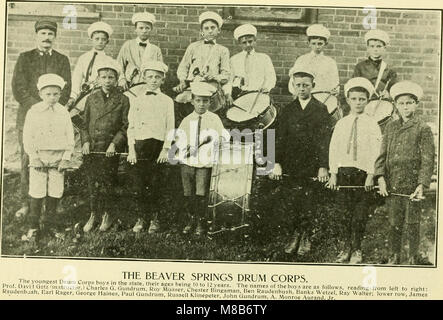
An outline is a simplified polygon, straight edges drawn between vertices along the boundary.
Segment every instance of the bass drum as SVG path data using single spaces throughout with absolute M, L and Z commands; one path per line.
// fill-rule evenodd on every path
M 233 106 L 227 111 L 226 116 L 233 124 L 234 127 L 241 130 L 248 129 L 252 131 L 259 129 L 263 130 L 268 128 L 275 120 L 277 115 L 277 111 L 271 100 L 270 94 L 255 92 L 250 92 L 240 96 L 234 101 Z

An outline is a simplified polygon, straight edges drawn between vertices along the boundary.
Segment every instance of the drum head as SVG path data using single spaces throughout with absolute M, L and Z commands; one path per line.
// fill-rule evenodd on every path
M 387 118 L 391 117 L 393 112 L 393 106 L 391 102 L 384 100 L 373 100 L 368 103 L 365 108 L 365 113 L 370 116 L 376 118 L 374 119 L 378 122 L 382 121 Z
M 243 95 L 234 101 L 234 107 L 230 108 L 227 112 L 227 118 L 233 121 L 238 122 L 242 122 L 250 120 L 258 116 L 268 108 L 271 103 L 269 95 L 263 93 L 254 92 Z
M 338 106 L 338 100 L 335 96 L 328 93 L 324 93 L 322 92 L 320 93 L 314 93 L 312 94 L 314 98 L 315 98 L 321 102 L 326 105 L 329 113 L 332 114 L 334 113 Z

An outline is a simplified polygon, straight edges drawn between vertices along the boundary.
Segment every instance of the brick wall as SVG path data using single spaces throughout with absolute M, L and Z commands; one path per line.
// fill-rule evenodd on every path
M 387 49 L 386 60 L 398 73 L 400 79 L 411 79 L 421 84 L 425 90 L 421 112 L 427 120 L 437 123 L 440 75 L 440 47 L 441 13 L 437 11 L 381 10 L 377 10 L 377 26 L 388 32 L 391 38 L 391 44 Z M 99 19 L 109 23 L 115 31 L 105 51 L 115 58 L 123 42 L 135 36 L 131 20 L 133 13 L 146 10 L 156 15 L 157 21 L 150 40 L 162 49 L 165 62 L 170 69 L 166 86 L 171 86 L 177 84 L 176 69 L 188 45 L 199 38 L 198 14 L 209 9 L 205 6 L 134 5 L 90 4 L 80 6 L 83 11 L 95 12 L 99 14 Z M 360 9 L 321 8 L 318 12 L 318 21 L 328 27 L 332 34 L 325 53 L 336 60 L 339 68 L 341 84 L 351 77 L 355 64 L 365 58 L 366 52 L 363 36 L 366 32 L 362 23 L 366 14 Z M 5 79 L 6 91 L 6 146 L 5 150 L 6 166 L 16 160 L 16 141 L 14 129 L 16 104 L 11 93 L 11 82 L 12 72 L 19 53 L 34 48 L 33 28 L 34 20 L 18 16 L 8 20 L 6 75 Z M 257 43 L 257 50 L 270 55 L 277 73 L 277 87 L 273 92 L 277 104 L 282 104 L 290 100 L 287 89 L 288 72 L 296 57 L 309 51 L 304 35 L 276 29 L 277 30 L 259 32 Z M 62 18 L 59 18 L 59 31 L 55 48 L 68 56 L 73 67 L 81 54 L 90 49 L 86 30 L 92 20 L 78 21 L 77 30 L 62 30 L 61 25 Z M 240 51 L 232 36 L 232 31 L 223 29 L 217 42 L 228 47 L 232 55 Z M 215 11 L 222 12 L 222 7 L 209 7 Z

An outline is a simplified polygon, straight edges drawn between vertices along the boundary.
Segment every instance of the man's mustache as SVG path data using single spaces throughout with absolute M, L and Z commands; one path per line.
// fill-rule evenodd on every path
M 41 42 L 45 42 L 50 44 L 53 42 L 50 40 L 45 40 Z

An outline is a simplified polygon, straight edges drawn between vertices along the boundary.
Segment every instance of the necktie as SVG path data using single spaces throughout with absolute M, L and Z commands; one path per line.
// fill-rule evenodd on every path
M 199 115 L 197 128 L 196 139 L 196 149 L 198 148 L 200 136 L 201 123 L 201 119 L 202 119 L 201 115 Z
M 347 148 L 347 154 L 349 154 L 351 145 L 352 143 L 353 149 L 353 160 L 356 161 L 357 159 L 357 123 L 358 117 L 355 117 L 355 118 L 353 122 Z
M 141 42 L 139 42 L 139 46 L 146 48 L 147 47 L 147 43 Z
M 156 95 L 157 93 L 156 92 L 148 91 L 147 90 L 146 95 Z
M 95 50 L 92 58 L 88 66 L 85 79 L 85 83 L 87 83 L 92 73 L 92 68 L 97 55 L 98 54 Z
M 210 44 L 214 45 L 215 44 L 214 40 L 204 40 L 204 44 Z
M 250 66 L 249 67 L 250 61 L 250 56 L 251 56 L 250 52 L 247 52 L 245 58 L 244 71 L 245 69 L 245 76 L 244 85 L 247 87 L 249 84 Z

